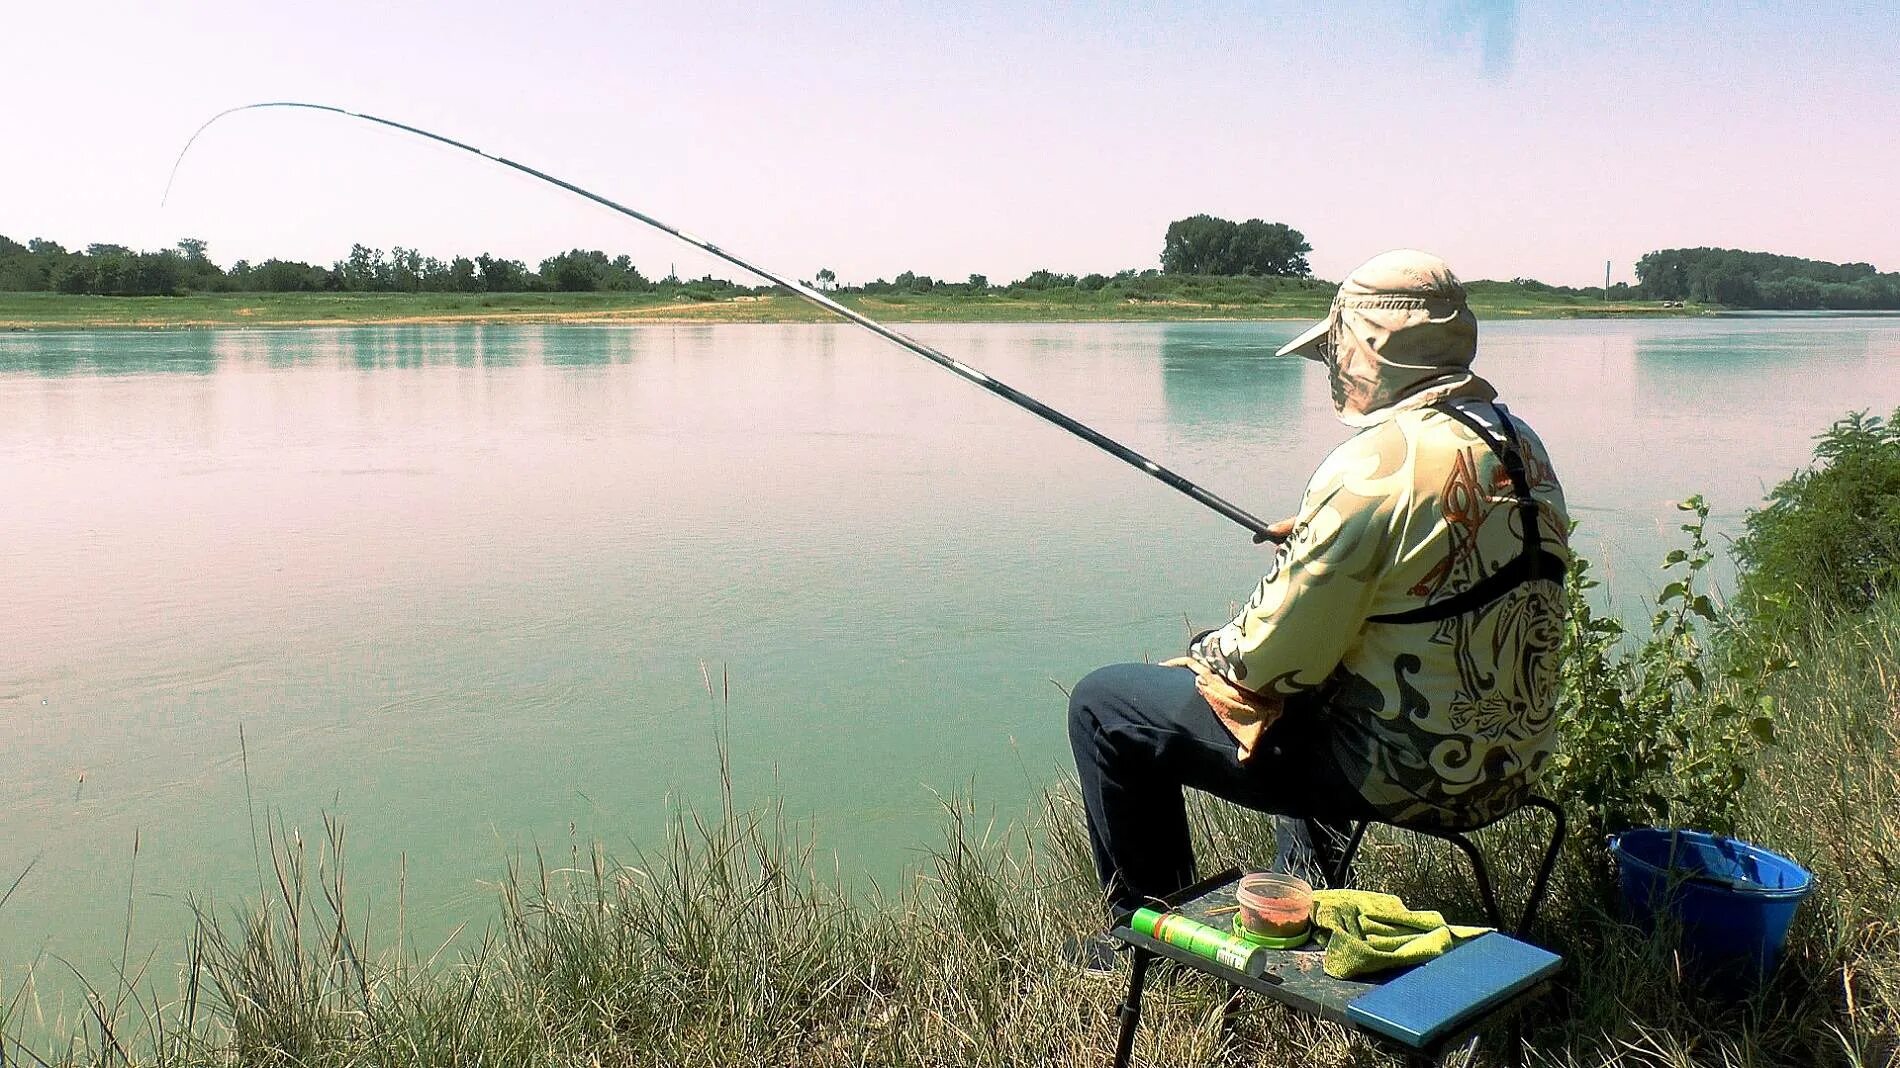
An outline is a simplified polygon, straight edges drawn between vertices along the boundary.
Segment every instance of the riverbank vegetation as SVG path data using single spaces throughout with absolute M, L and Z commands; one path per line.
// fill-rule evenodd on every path
M 1900 272 L 1879 272 L 1873 265 L 1862 262 L 1842 264 L 1760 252 L 1705 247 L 1652 251 L 1635 264 L 1641 294 L 1652 299 L 1692 301 L 1745 309 L 1787 310 L 1900 310 Z
M 1089 978 L 1064 964 L 1062 942 L 1090 928 L 1097 900 L 1073 790 L 1055 787 L 1029 819 L 1001 827 L 966 800 L 944 804 L 945 836 L 914 876 L 881 893 L 847 887 L 782 811 L 679 814 L 663 846 L 616 855 L 597 845 L 508 868 L 485 932 L 457 953 L 371 941 L 365 907 L 348 891 L 339 829 L 313 841 L 275 832 L 263 859 L 272 890 L 240 912 L 204 910 L 173 971 L 91 978 L 88 1014 L 64 1022 L 34 1018 L 25 988 L 0 993 L 0 1061 L 7 1064 L 302 1065 L 1098 1065 L 1111 1053 L 1121 980 Z M 1535 936 L 1570 960 L 1559 986 L 1524 1019 L 1528 1062 L 1547 1065 L 1894 1065 L 1900 1051 L 1900 700 L 1900 569 L 1892 540 L 1861 539 L 1880 560 L 1801 552 L 1813 537 L 1848 545 L 1900 505 L 1900 442 L 1887 422 L 1861 414 L 1830 429 L 1812 467 L 1784 484 L 1749 523 L 1741 584 L 1748 591 L 1762 567 L 1778 569 L 1773 589 L 1726 607 L 1705 585 L 1711 552 L 1700 501 L 1684 502 L 1684 547 L 1669 554 L 1647 632 L 1629 635 L 1591 600 L 1587 567 L 1573 576 L 1561 705 L 1564 758 L 1544 785 L 1569 811 L 1575 828 Z M 1803 906 L 1782 966 L 1764 991 L 1738 1005 L 1705 994 L 1674 957 L 1668 933 L 1648 937 L 1618 920 L 1603 831 L 1647 822 L 1727 829 L 1801 860 L 1820 887 Z M 1230 1017 L 1223 987 L 1186 975 L 1151 991 L 1136 1054 L 1140 1063 L 1286 1066 L 1384 1063 L 1345 1030 L 1252 1002 Z M 1480 915 L 1462 866 L 1432 842 L 1374 833 L 1357 879 L 1462 918 Z M 1267 821 L 1204 799 L 1194 810 L 1201 857 L 1213 865 L 1271 856 Z M 1483 835 L 1506 888 L 1528 884 L 1535 836 L 1513 819 Z M 1505 1063 L 1501 1034 L 1492 1036 L 1474 1063 Z
M 785 292 L 773 286 L 752 287 L 720 279 L 649 278 L 625 255 L 577 248 L 545 258 L 535 265 L 486 253 L 438 258 L 411 248 L 380 249 L 354 244 L 347 257 L 327 266 L 276 258 L 221 267 L 210 258 L 206 242 L 188 237 L 169 250 L 137 251 L 121 245 L 96 243 L 75 251 L 43 238 L 22 243 L 0 235 L 0 294 L 130 297 L 202 297 L 214 294 L 436 294 L 442 298 L 420 304 L 434 314 L 468 313 L 467 299 L 565 293 L 621 294 L 627 307 L 765 299 Z M 1159 266 L 1079 275 L 1041 268 L 1006 284 L 975 273 L 959 281 L 910 272 L 845 284 L 828 268 L 819 268 L 806 283 L 848 297 L 933 297 L 936 307 L 964 306 L 966 318 L 982 318 L 985 302 L 1050 303 L 1090 307 L 1105 304 L 1261 305 L 1263 313 L 1282 306 L 1271 299 L 1299 291 L 1330 295 L 1333 285 L 1311 277 L 1307 254 L 1313 249 L 1299 229 L 1257 218 L 1238 222 L 1202 214 L 1170 222 L 1163 236 Z M 1839 264 L 1774 254 L 1710 248 L 1650 251 L 1634 265 L 1638 282 L 1588 288 L 1553 285 L 1527 278 L 1477 283 L 1518 306 L 1602 311 L 1692 305 L 1785 310 L 1900 310 L 1900 272 L 1881 273 L 1868 263 Z M 145 307 L 147 322 L 169 318 L 154 305 Z M 0 314 L 0 321 L 28 322 L 17 315 Z
M 73 251 L 43 238 L 22 243 L 0 236 L 0 329 L 344 324 L 369 322 L 591 320 L 754 322 L 822 321 L 826 316 L 779 287 L 744 285 L 716 277 L 650 279 L 624 254 L 574 248 L 534 264 L 486 254 L 437 258 L 409 248 L 377 249 L 358 244 L 330 266 L 280 259 L 217 265 L 202 240 L 184 239 L 171 249 L 144 252 L 104 243 Z M 911 271 L 851 283 L 820 267 L 807 283 L 868 314 L 901 321 L 1149 320 L 1225 318 L 1311 318 L 1325 309 L 1335 285 L 1310 277 L 1305 236 L 1283 223 L 1196 215 L 1168 225 L 1156 267 L 1078 274 L 1041 268 L 1007 283 L 976 273 L 956 281 Z M 1553 285 L 1527 278 L 1469 284 L 1479 315 L 1553 317 L 1690 314 L 1716 307 L 1828 309 L 1900 309 L 1900 274 L 1879 274 L 1866 264 L 1837 265 L 1764 254 L 1702 249 L 1651 252 L 1637 264 L 1639 283 L 1588 288 Z
M 418 323 L 649 322 L 704 323 L 791 323 L 836 321 L 833 315 L 784 291 L 740 288 L 719 280 L 664 284 L 643 292 L 603 291 L 476 294 L 307 292 L 251 294 L 218 293 L 170 297 L 120 297 L 0 292 L 0 330 L 316 326 Z M 1191 277 L 1145 279 L 1094 291 L 1065 285 L 993 287 L 979 294 L 944 285 L 921 292 L 874 286 L 831 294 L 841 303 L 883 321 L 901 322 L 1163 321 L 1225 319 L 1316 319 L 1325 314 L 1332 287 L 1291 279 Z M 1664 310 L 1656 304 L 1542 293 L 1507 283 L 1472 283 L 1472 306 L 1482 318 L 1559 318 L 1698 314 L 1700 307 Z

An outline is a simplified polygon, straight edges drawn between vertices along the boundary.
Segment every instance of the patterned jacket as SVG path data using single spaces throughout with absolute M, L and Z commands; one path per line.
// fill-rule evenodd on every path
M 1358 419 L 1361 430 L 1322 462 L 1305 491 L 1295 530 L 1237 617 L 1198 641 L 1189 652 L 1247 691 L 1288 699 L 1286 715 L 1327 715 L 1337 758 L 1369 802 L 1391 821 L 1461 827 L 1485 822 L 1516 806 L 1547 760 L 1554 740 L 1553 698 L 1564 607 L 1560 583 L 1549 578 L 1520 583 L 1484 606 L 1432 622 L 1382 622 L 1375 619 L 1442 603 L 1507 565 L 1524 550 L 1523 512 L 1501 458 L 1475 431 L 1432 403 L 1452 403 L 1494 432 L 1500 429 L 1489 385 L 1475 378 L 1460 388 L 1414 397 Z M 1535 502 L 1542 549 L 1566 562 L 1569 524 L 1563 494 L 1541 440 L 1514 415 L 1512 421 Z

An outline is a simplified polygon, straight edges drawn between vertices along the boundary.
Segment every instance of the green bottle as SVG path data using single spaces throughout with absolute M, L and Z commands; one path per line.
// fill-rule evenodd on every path
M 1253 977 L 1258 977 L 1264 973 L 1267 961 L 1267 949 L 1250 944 L 1230 933 L 1178 913 L 1161 913 L 1145 908 L 1136 909 L 1130 922 L 1131 928 L 1142 934 Z

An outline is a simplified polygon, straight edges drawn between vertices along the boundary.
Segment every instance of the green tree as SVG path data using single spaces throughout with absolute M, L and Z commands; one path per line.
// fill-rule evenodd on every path
M 184 287 L 193 291 L 207 292 L 229 288 L 229 281 L 225 272 L 208 258 L 208 244 L 200 239 L 186 237 L 177 242 L 177 254 L 182 260 Z
M 605 288 L 623 291 L 644 291 L 653 288 L 652 283 L 641 274 L 628 255 L 622 254 L 617 256 L 611 261 L 607 275 Z
M 354 244 L 347 259 L 337 264 L 335 269 L 344 290 L 362 292 L 379 291 L 387 288 L 388 269 L 380 249 L 372 249 L 360 244 Z
M 130 259 L 132 252 L 123 246 L 108 244 L 95 243 L 88 245 L 83 255 L 91 266 L 91 288 L 82 291 L 104 295 L 124 295 L 131 270 Z
M 248 288 L 265 292 L 304 292 L 321 291 L 329 288 L 333 273 L 304 262 L 282 260 L 273 258 L 264 261 L 248 271 Z
M 1304 276 L 1311 273 L 1306 254 L 1312 249 L 1302 233 L 1282 223 L 1270 223 L 1257 218 L 1240 223 L 1204 214 L 1171 222 L 1165 234 L 1161 259 L 1163 271 L 1170 274 Z
M 416 250 L 396 246 L 391 248 L 388 288 L 401 292 L 419 292 L 422 288 L 424 262 L 421 254 Z
M 1054 272 L 1044 269 L 1039 269 L 1012 284 L 1012 288 L 1040 291 L 1056 288 L 1073 288 L 1078 280 L 1077 275 Z
M 578 249 L 543 260 L 538 269 L 539 275 L 549 288 L 565 292 L 593 291 L 599 289 L 599 279 L 594 267 Z
M 829 268 L 821 268 L 814 277 L 819 289 L 835 289 L 836 274 Z
M 574 249 L 542 261 L 539 272 L 543 281 L 549 288 L 561 291 L 595 291 L 602 290 L 625 291 L 649 288 L 649 284 L 633 265 L 629 257 L 622 255 L 610 260 L 603 251 Z
M 128 295 L 176 295 L 184 291 L 189 282 L 189 273 L 184 259 L 175 251 L 169 249 L 154 253 L 138 253 L 126 258 L 126 267 L 119 292 Z
M 481 280 L 477 275 L 476 263 L 465 256 L 456 256 L 451 262 L 448 269 L 450 287 L 456 292 L 478 292 L 483 288 Z
M 1802 276 L 1770 280 L 1759 284 L 1757 288 L 1760 302 L 1764 307 L 1796 310 L 1821 308 L 1828 295 L 1824 284 Z
M 482 290 L 488 292 L 520 292 L 527 289 L 527 269 L 521 261 L 494 258 L 485 252 L 475 258 Z
M 890 284 L 890 288 L 895 291 L 905 293 L 927 293 L 935 287 L 935 280 L 927 275 L 918 275 L 910 271 L 906 271 L 899 274 Z
M 1232 221 L 1201 214 L 1171 222 L 1165 234 L 1161 258 L 1163 272 L 1171 274 L 1217 274 L 1228 273 L 1225 269 L 1236 226 Z
M 28 246 L 0 235 L 0 292 L 11 291 L 40 291 L 48 288 L 46 269 Z
M 1269 223 L 1256 218 L 1247 220 L 1236 227 L 1230 246 L 1228 269 L 1217 273 L 1271 276 L 1305 276 L 1311 274 L 1306 255 L 1312 249 L 1303 234 L 1282 223 Z
M 86 257 L 75 255 L 65 258 L 53 267 L 49 275 L 50 286 L 57 292 L 68 294 L 97 293 L 98 280 L 96 264 Z

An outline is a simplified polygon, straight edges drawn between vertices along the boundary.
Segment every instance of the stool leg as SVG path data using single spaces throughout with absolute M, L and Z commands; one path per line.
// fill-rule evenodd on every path
M 1474 844 L 1463 833 L 1440 836 L 1454 844 L 1464 852 L 1471 864 L 1491 926 L 1501 931 L 1505 927 L 1484 859 Z
M 1549 813 L 1553 820 L 1552 836 L 1534 880 L 1517 933 L 1521 936 L 1528 936 L 1540 904 L 1548 889 L 1549 881 L 1566 836 L 1566 818 L 1561 807 L 1546 799 L 1539 797 L 1531 797 L 1525 801 L 1526 807 L 1537 807 Z
M 1335 889 L 1343 887 L 1359 847 L 1369 825 L 1369 821 L 1360 821 L 1356 825 L 1344 850 L 1340 855 L 1332 871 L 1327 873 L 1330 887 Z
M 1114 1068 L 1127 1068 L 1131 1057 L 1134 1038 L 1139 1023 L 1140 1007 L 1146 971 L 1152 959 L 1152 954 L 1137 946 L 1132 953 L 1130 983 L 1123 1003 L 1118 1010 L 1121 1025 L 1114 1062 Z

